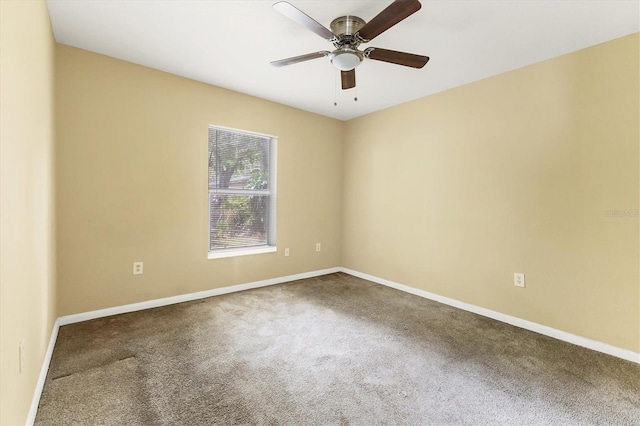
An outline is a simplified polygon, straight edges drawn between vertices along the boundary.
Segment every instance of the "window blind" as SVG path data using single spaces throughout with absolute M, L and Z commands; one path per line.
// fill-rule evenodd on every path
M 265 136 L 209 126 L 209 167 L 208 171 L 209 197 L 209 220 L 210 224 L 209 251 L 260 246 L 269 244 L 269 224 L 271 207 L 270 168 L 270 146 L 271 138 Z

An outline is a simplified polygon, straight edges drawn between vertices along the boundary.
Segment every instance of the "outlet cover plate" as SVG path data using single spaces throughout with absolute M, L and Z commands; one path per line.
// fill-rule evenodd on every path
M 514 286 L 524 288 L 525 286 L 525 274 L 523 273 L 514 273 Z

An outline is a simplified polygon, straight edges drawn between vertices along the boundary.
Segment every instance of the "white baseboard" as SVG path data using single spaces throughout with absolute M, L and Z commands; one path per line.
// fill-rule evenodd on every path
M 360 272 L 343 267 L 339 269 L 345 273 L 383 285 L 438 302 L 457 308 L 474 313 L 531 331 L 580 346 L 640 364 L 640 354 L 632 351 L 614 346 L 543 325 L 460 301 L 439 295 Z
M 342 268 L 337 267 L 269 279 L 197 292 L 164 298 L 108 308 L 70 315 L 59 317 L 60 326 L 114 315 L 169 305 L 225 294 L 278 284 L 303 279 L 339 272 Z
M 26 422 L 27 426 L 32 426 L 35 420 L 39 403 L 48 371 L 60 326 L 108 316 L 131 312 L 163 306 L 246 290 L 262 287 L 339 272 L 342 268 L 332 268 L 291 275 L 209 290 L 131 304 L 97 310 L 78 314 L 63 316 L 56 319 L 52 330 L 48 347 L 42 365 L 40 374 L 37 382 Z
M 341 272 L 422 297 L 532 331 L 587 348 L 640 364 L 640 353 L 620 348 L 529 321 L 432 293 L 343 267 L 336 267 L 327 269 L 280 277 L 237 285 L 142 302 L 59 317 L 54 323 L 49 342 L 35 389 L 26 424 L 30 426 L 34 423 L 38 407 L 60 326 L 114 315 L 158 307 L 251 289 L 334 273 Z
M 49 367 L 57 337 L 60 324 L 57 318 L 52 328 L 48 346 L 45 354 L 36 386 L 34 390 L 34 393 L 25 425 L 32 426 L 35 420 L 41 395 L 42 393 Z

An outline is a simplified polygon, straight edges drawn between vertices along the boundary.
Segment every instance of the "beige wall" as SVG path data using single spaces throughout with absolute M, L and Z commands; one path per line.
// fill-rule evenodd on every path
M 44 1 L 12 1 L 2 0 L 0 6 L 0 242 L 0 424 L 19 424 L 25 422 L 55 318 L 53 195 L 52 169 L 54 140 L 53 123 L 53 61 L 54 43 L 47 10 Z M 19 373 L 19 342 L 23 342 L 22 373 Z
M 634 35 L 344 123 L 65 46 L 57 46 L 58 199 L 59 311 L 62 315 L 341 265 L 624 348 L 640 351 L 638 217 L 607 217 L 607 210 L 638 210 L 638 35 Z M 292 257 L 274 254 L 214 260 L 206 260 L 206 127 L 209 123 L 279 135 L 278 247 L 292 249 Z M 526 273 L 527 289 L 513 288 L 513 271 Z M 130 266 L 135 259 L 145 261 L 145 275 L 133 277 Z M 324 244 L 322 253 L 312 251 L 316 240 Z
M 67 46 L 56 45 L 56 96 L 58 207 L 58 314 L 63 315 L 333 267 L 340 266 L 340 243 L 343 123 L 338 121 Z M 277 253 L 208 260 L 207 130 L 209 123 L 278 136 L 278 182 Z M 132 276 L 133 261 L 144 261 L 144 275 Z M 315 252 L 315 242 L 322 242 L 322 252 Z M 284 258 L 284 247 L 290 247 L 291 255 Z
M 607 217 L 606 210 L 637 210 L 639 206 L 639 46 L 636 34 L 347 122 L 344 164 L 343 266 L 637 352 L 640 348 L 639 322 L 639 217 Z M 513 287 L 513 272 L 526 273 L 526 289 Z

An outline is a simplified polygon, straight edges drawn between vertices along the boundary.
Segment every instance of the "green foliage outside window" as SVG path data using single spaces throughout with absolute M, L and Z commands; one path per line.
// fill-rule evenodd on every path
M 252 135 L 226 131 L 216 130 L 212 137 L 210 133 L 209 148 L 210 225 L 210 250 L 225 248 L 254 246 L 267 244 L 269 201 L 269 139 Z M 255 191 L 263 191 L 256 195 Z

